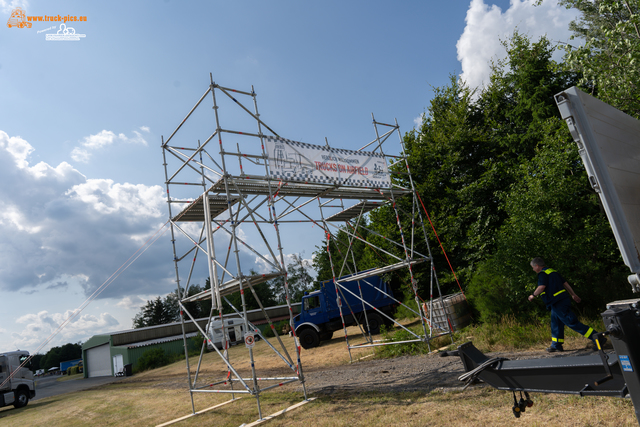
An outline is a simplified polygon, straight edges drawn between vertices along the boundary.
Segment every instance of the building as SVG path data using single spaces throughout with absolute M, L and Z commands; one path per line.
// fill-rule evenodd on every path
M 96 335 L 85 342 L 82 347 L 82 354 L 85 377 L 113 376 L 124 370 L 124 366 L 128 364 L 135 365 L 144 352 L 151 349 L 160 348 L 169 354 L 184 353 L 184 347 L 181 322 L 168 324 Z M 190 339 L 197 335 L 197 329 L 192 322 L 185 322 L 186 337 Z M 198 323 L 204 330 L 208 319 L 199 319 Z
M 85 377 L 113 376 L 124 371 L 125 365 L 131 364 L 134 368 L 145 351 L 161 347 L 167 354 L 184 354 L 184 345 L 181 322 L 95 335 L 85 342 L 82 347 L 82 357 Z M 185 332 L 190 350 L 195 349 L 200 350 L 201 342 L 197 342 L 193 339 L 199 334 L 199 329 L 190 321 L 185 323 Z M 265 308 L 272 322 L 289 319 L 287 305 Z M 247 312 L 250 321 L 258 328 L 262 330 L 268 325 L 260 309 Z M 204 330 L 209 318 L 196 319 L 199 326 Z M 292 305 L 295 313 L 299 312 L 300 303 Z M 225 315 L 225 318 L 237 318 L 237 315 Z

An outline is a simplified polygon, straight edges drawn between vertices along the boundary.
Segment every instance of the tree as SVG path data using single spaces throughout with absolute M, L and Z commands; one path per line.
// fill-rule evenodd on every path
M 506 60 L 493 63 L 490 84 L 477 94 L 453 77 L 447 87 L 437 88 L 421 128 L 406 134 L 404 140 L 414 182 L 462 283 L 468 286 L 468 298 L 487 320 L 511 313 L 524 316 L 536 314 L 535 306 L 525 301 L 536 278 L 529 268 L 529 260 L 535 256 L 542 256 L 565 276 L 584 297 L 586 308 L 592 312 L 602 305 L 603 299 L 624 293 L 623 288 L 610 285 L 620 279 L 621 263 L 610 228 L 595 193 L 591 190 L 575 146 L 555 106 L 554 95 L 577 82 L 580 75 L 555 63 L 551 58 L 554 48 L 546 37 L 534 42 L 516 32 L 504 45 L 507 51 Z M 371 229 L 387 236 L 397 236 L 396 218 L 392 210 L 388 208 L 371 212 Z M 454 290 L 452 274 L 439 273 L 445 294 Z M 433 249 L 436 266 L 447 266 L 438 249 Z M 429 281 L 419 279 L 419 289 L 423 294 Z M 407 209 L 407 201 L 399 200 L 398 207 Z M 426 254 L 424 246 L 417 245 L 416 250 Z M 436 240 L 430 231 L 431 242 Z
M 38 367 L 36 367 L 32 364 L 32 369 L 43 369 L 47 370 L 53 367 L 59 367 L 62 362 L 78 359 L 82 358 L 82 347 L 80 343 L 72 344 L 73 343 L 68 343 L 60 347 L 57 346 L 52 348 L 43 356 L 39 359 Z
M 314 289 L 314 278 L 308 273 L 311 267 L 310 263 L 302 258 L 301 254 L 293 254 L 291 263 L 287 265 L 287 282 L 291 303 L 300 302 L 304 293 Z M 286 295 L 284 285 L 284 279 L 280 277 L 271 281 L 270 286 L 278 304 L 286 304 Z
M 313 259 L 312 266 L 316 273 L 317 280 L 322 281 L 332 279 L 334 274 L 338 277 L 354 273 L 356 269 L 362 270 L 367 268 L 374 267 L 368 259 L 371 258 L 370 249 L 363 240 L 368 241 L 370 237 L 367 228 L 367 221 L 364 217 L 358 224 L 358 228 L 351 224 L 340 227 L 337 232 L 332 235 L 330 239 L 330 243 L 327 248 L 327 237 L 322 241 L 321 246 L 316 246 L 316 250 L 313 254 Z M 348 252 L 352 255 L 345 261 L 345 256 Z M 298 264 L 301 259 L 299 256 L 294 264 Z M 359 239 L 354 238 L 353 235 L 359 236 Z M 331 266 L 333 262 L 333 271 Z
M 147 301 L 145 305 L 140 307 L 140 311 L 135 316 L 133 320 L 133 327 L 138 328 L 158 325 L 180 321 L 180 308 L 178 302 L 179 299 L 177 290 L 168 294 L 163 298 L 159 296 L 154 299 Z M 212 303 L 210 299 L 188 302 L 184 303 L 184 306 L 191 316 L 196 319 L 207 317 L 210 315 Z M 189 288 L 185 293 L 185 289 L 181 287 L 180 292 L 183 298 L 198 294 L 210 288 L 208 278 L 205 287 L 203 288 L 197 284 L 189 286 Z M 190 319 L 185 315 L 188 321 Z
M 202 318 L 209 317 L 211 311 L 212 303 L 211 298 L 188 302 L 183 303 L 185 308 L 193 318 L 197 319 Z M 178 302 L 179 298 L 176 290 L 165 297 L 164 302 L 172 316 L 172 321 L 176 322 L 180 320 L 180 308 Z M 185 292 L 184 288 L 180 288 L 182 298 L 185 298 L 193 296 L 210 289 L 209 281 L 207 278 L 205 287 L 203 288 L 197 284 L 189 286 L 188 290 Z
M 270 281 L 268 281 L 252 286 L 263 307 L 268 307 L 277 305 Z M 260 307 L 251 290 L 247 288 L 244 290 L 245 302 L 247 310 L 259 309 Z M 238 291 L 226 297 L 229 301 L 238 311 L 242 311 L 242 297 L 240 291 Z M 236 313 L 225 301 L 223 297 L 223 314 Z M 250 271 L 251 275 L 257 274 L 253 271 Z
M 580 39 L 585 43 L 580 46 L 566 45 L 565 67 L 583 74 L 581 85 L 601 100 L 639 119 L 640 116 L 640 0 L 562 0 L 559 2 L 569 8 L 575 8 L 581 12 L 580 18 L 569 25 L 574 37 Z
M 526 299 L 536 286 L 536 277 L 529 266 L 530 259 L 541 254 L 550 266 L 560 271 L 582 298 L 581 311 L 594 315 L 604 309 L 604 302 L 630 296 L 626 287 L 621 287 L 619 283 L 624 283 L 626 274 L 609 225 L 601 209 L 597 194 L 592 190 L 574 144 L 563 121 L 557 118 L 550 118 L 545 121 L 543 130 L 546 136 L 536 148 L 534 158 L 520 165 L 517 172 L 517 178 L 503 198 L 503 206 L 507 219 L 496 233 L 496 251 L 481 264 L 468 289 L 468 296 L 474 303 L 484 320 L 492 320 L 506 314 L 524 317 L 544 312 L 542 304 L 528 304 Z
M 166 299 L 164 300 L 159 296 L 154 299 L 148 300 L 146 304 L 140 308 L 140 312 L 136 314 L 133 320 L 133 324 L 134 328 L 139 328 L 164 324 L 173 322 L 175 319 L 175 307 L 172 302 L 167 303 Z
M 487 137 L 483 124 L 483 116 L 473 103 L 474 92 L 452 75 L 449 86 L 434 89 L 435 94 L 420 129 L 406 134 L 404 139 L 409 165 L 416 188 L 438 232 L 446 243 L 446 249 L 460 273 L 464 276 L 464 269 L 472 268 L 474 260 L 481 255 L 478 250 L 479 245 L 469 238 L 471 234 L 486 244 L 489 239 L 482 239 L 483 230 L 491 229 L 499 218 L 496 206 L 490 200 L 492 191 L 485 187 L 492 182 L 482 178 L 487 172 L 487 161 L 493 155 L 492 140 Z M 389 207 L 372 212 L 371 216 L 372 228 L 380 234 L 391 237 L 396 241 L 400 238 L 394 211 Z M 434 253 L 437 265 L 446 266 L 446 261 L 438 249 Z M 397 202 L 401 209 L 410 211 L 409 200 L 402 199 Z M 416 249 L 423 254 L 428 254 L 425 242 L 419 241 Z M 422 292 L 427 291 L 429 280 L 418 280 Z M 428 224 L 428 238 L 433 242 L 437 241 Z M 398 179 L 401 185 L 408 185 L 400 175 Z M 382 243 L 379 237 L 376 242 Z
M 519 165 L 527 163 L 534 155 L 536 146 L 545 136 L 542 124 L 549 118 L 558 116 L 553 95 L 569 86 L 577 80 L 575 74 L 559 69 L 551 59 L 554 49 L 546 38 L 533 42 L 516 32 L 511 38 L 503 43 L 507 52 L 506 60 L 493 63 L 490 84 L 478 94 L 453 75 L 448 86 L 436 88 L 427 113 L 420 129 L 406 134 L 404 139 L 410 168 L 418 192 L 442 241 L 458 277 L 467 284 L 476 272 L 478 264 L 496 250 L 496 232 L 509 217 L 503 206 L 503 195 L 517 179 Z M 385 235 L 398 236 L 395 216 L 391 210 L 371 213 L 372 228 Z M 445 293 L 457 289 L 454 276 L 446 270 L 447 263 L 439 248 L 433 248 L 434 257 Z M 420 291 L 424 293 L 428 284 L 429 269 L 417 272 Z M 417 247 L 418 252 L 427 253 L 425 244 L 421 242 Z M 397 205 L 407 210 L 409 201 L 400 200 Z M 428 225 L 430 241 L 436 241 L 435 236 Z
M 37 353 L 39 354 L 36 354 L 32 355 L 31 362 L 31 368 L 34 372 L 38 370 L 39 369 L 44 369 L 44 365 L 41 363 L 44 358 L 45 355 Z

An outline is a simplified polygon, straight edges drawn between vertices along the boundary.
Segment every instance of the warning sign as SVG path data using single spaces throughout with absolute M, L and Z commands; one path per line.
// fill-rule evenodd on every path
M 253 332 L 247 332 L 244 337 L 246 347 L 249 348 L 253 348 L 255 344 L 255 337 Z

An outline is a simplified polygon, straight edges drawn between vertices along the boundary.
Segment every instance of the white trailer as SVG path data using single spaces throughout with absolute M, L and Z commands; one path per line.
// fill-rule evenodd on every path
M 212 345 L 219 349 L 223 349 L 225 345 L 225 334 L 228 341 L 229 341 L 229 345 L 235 345 L 244 342 L 244 325 L 241 318 L 224 318 L 224 330 L 222 327 L 222 321 L 218 319 L 212 321 L 208 332 L 212 342 L 208 344 L 208 349 L 213 350 Z
M 22 366 L 25 361 L 30 357 L 28 351 L 14 351 L 12 352 L 0 353 L 0 407 L 12 405 L 16 408 L 20 408 L 26 406 L 29 400 L 35 397 L 35 385 L 32 372 L 29 367 L 29 363 Z

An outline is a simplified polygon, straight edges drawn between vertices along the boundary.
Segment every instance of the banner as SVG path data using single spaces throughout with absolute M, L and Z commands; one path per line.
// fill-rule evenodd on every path
M 380 154 L 369 152 L 338 149 L 293 141 L 275 137 L 265 137 L 265 141 L 269 165 L 270 175 L 273 179 L 324 184 L 337 184 L 356 187 L 389 188 L 391 184 L 388 170 L 385 158 Z

